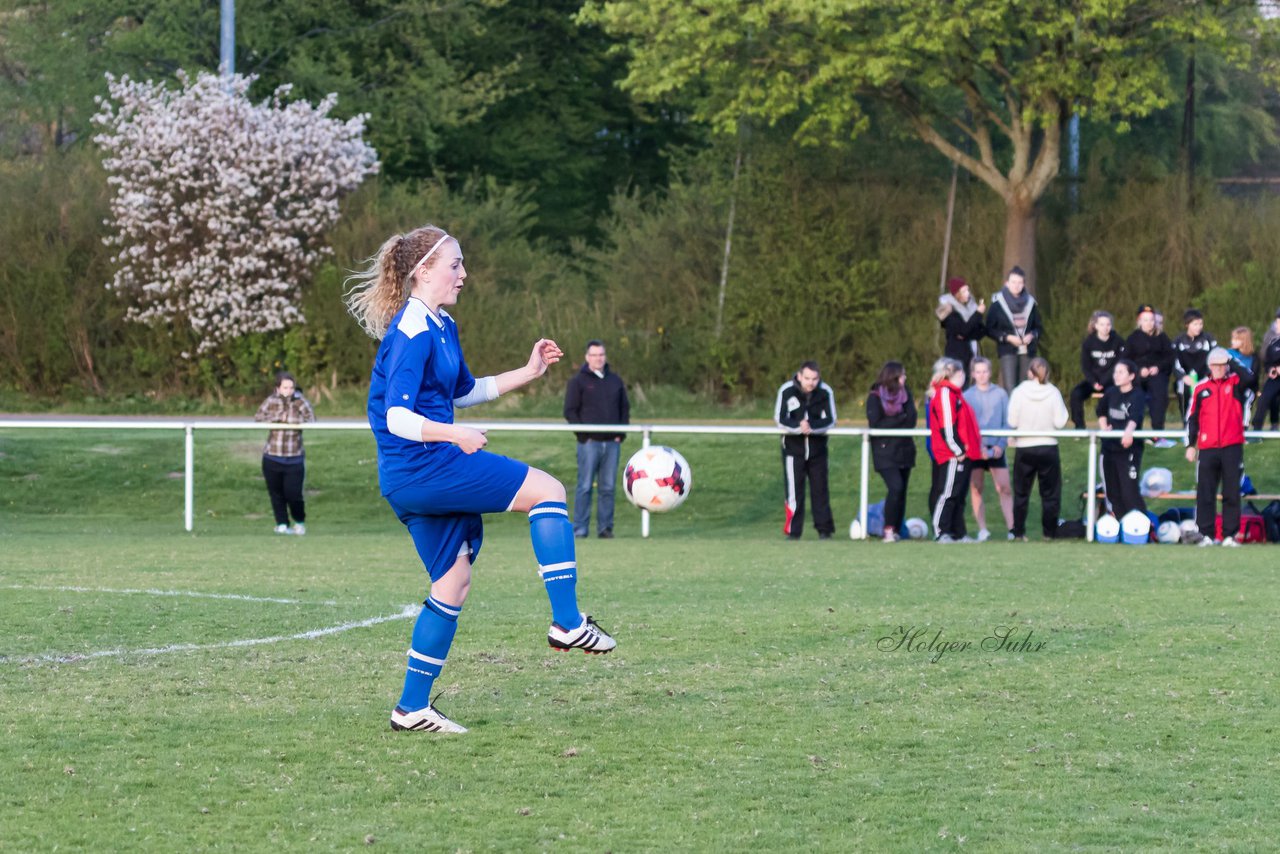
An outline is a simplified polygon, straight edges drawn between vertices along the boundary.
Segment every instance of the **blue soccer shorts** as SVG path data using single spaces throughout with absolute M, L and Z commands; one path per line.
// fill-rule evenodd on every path
M 504 512 L 510 508 L 528 473 L 529 466 L 517 460 L 483 451 L 467 455 L 454 445 L 447 452 L 435 455 L 430 471 L 417 482 L 393 490 L 386 497 L 394 512 L 408 530 L 431 581 L 437 581 L 454 565 L 460 556 L 469 554 L 474 565 L 483 539 L 482 513 Z

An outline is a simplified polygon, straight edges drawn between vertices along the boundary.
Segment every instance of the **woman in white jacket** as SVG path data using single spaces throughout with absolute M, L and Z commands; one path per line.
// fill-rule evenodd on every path
M 1011 443 L 1017 445 L 1012 476 L 1014 498 L 1012 537 L 1019 541 L 1026 541 L 1026 525 L 1032 484 L 1038 478 L 1042 510 L 1042 532 L 1046 540 L 1056 538 L 1061 497 L 1061 468 L 1057 440 L 1047 436 L 1016 437 Z M 1035 358 L 1030 361 L 1026 380 L 1014 389 L 1009 400 L 1008 421 L 1011 428 L 1027 431 L 1042 430 L 1061 430 L 1065 425 L 1069 416 L 1060 391 L 1048 382 L 1050 372 L 1048 362 L 1042 358 Z

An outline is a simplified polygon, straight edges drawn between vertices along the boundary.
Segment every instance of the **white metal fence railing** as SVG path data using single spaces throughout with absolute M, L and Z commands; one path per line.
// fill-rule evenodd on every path
M 337 420 L 316 422 L 304 425 L 274 424 L 249 420 L 180 419 L 116 419 L 16 418 L 0 416 L 0 429 L 45 429 L 180 430 L 184 432 L 184 525 L 187 532 L 193 530 L 194 510 L 194 437 L 197 430 L 269 430 L 282 429 L 364 431 L 371 429 L 365 420 Z M 643 447 L 649 447 L 653 434 L 779 436 L 782 431 L 771 426 L 672 424 L 589 425 L 554 422 L 490 422 L 469 420 L 461 423 L 476 429 L 499 432 L 575 432 L 640 433 Z M 1093 498 L 1098 490 L 1099 439 L 1123 437 L 1123 431 L 1079 430 L 1040 431 L 987 430 L 982 435 L 996 437 L 1051 437 L 1061 439 L 1087 439 L 1086 529 L 1088 540 L 1093 540 L 1097 503 Z M 836 427 L 826 431 L 828 436 L 860 437 L 859 504 L 858 518 L 865 540 L 867 533 L 871 462 L 870 439 L 875 436 L 928 437 L 928 429 L 875 429 L 860 427 Z M 1185 430 L 1140 430 L 1133 434 L 1137 438 L 1182 440 Z M 1280 433 L 1247 430 L 1246 437 L 1252 439 L 1279 439 Z M 650 513 L 641 510 L 641 535 L 647 538 L 650 534 Z

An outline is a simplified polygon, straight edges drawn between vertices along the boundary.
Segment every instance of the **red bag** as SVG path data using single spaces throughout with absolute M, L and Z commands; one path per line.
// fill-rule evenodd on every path
M 1265 524 L 1262 516 L 1254 514 L 1242 513 L 1240 530 L 1236 538 L 1239 543 L 1266 543 Z M 1215 538 L 1221 540 L 1223 536 L 1222 528 L 1223 524 L 1221 514 L 1217 514 L 1215 525 Z

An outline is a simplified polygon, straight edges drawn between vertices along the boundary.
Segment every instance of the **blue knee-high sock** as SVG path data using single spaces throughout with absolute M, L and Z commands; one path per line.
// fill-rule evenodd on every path
M 403 693 L 398 705 L 402 711 L 416 711 L 429 705 L 432 685 L 442 670 L 456 630 L 461 608 L 445 604 L 429 596 L 416 621 L 410 649 Z
M 576 570 L 575 547 L 572 524 L 569 519 L 566 503 L 560 502 L 543 502 L 534 506 L 529 512 L 531 540 L 539 568 L 552 608 L 553 620 L 564 629 L 575 629 L 583 623 L 576 599 Z

